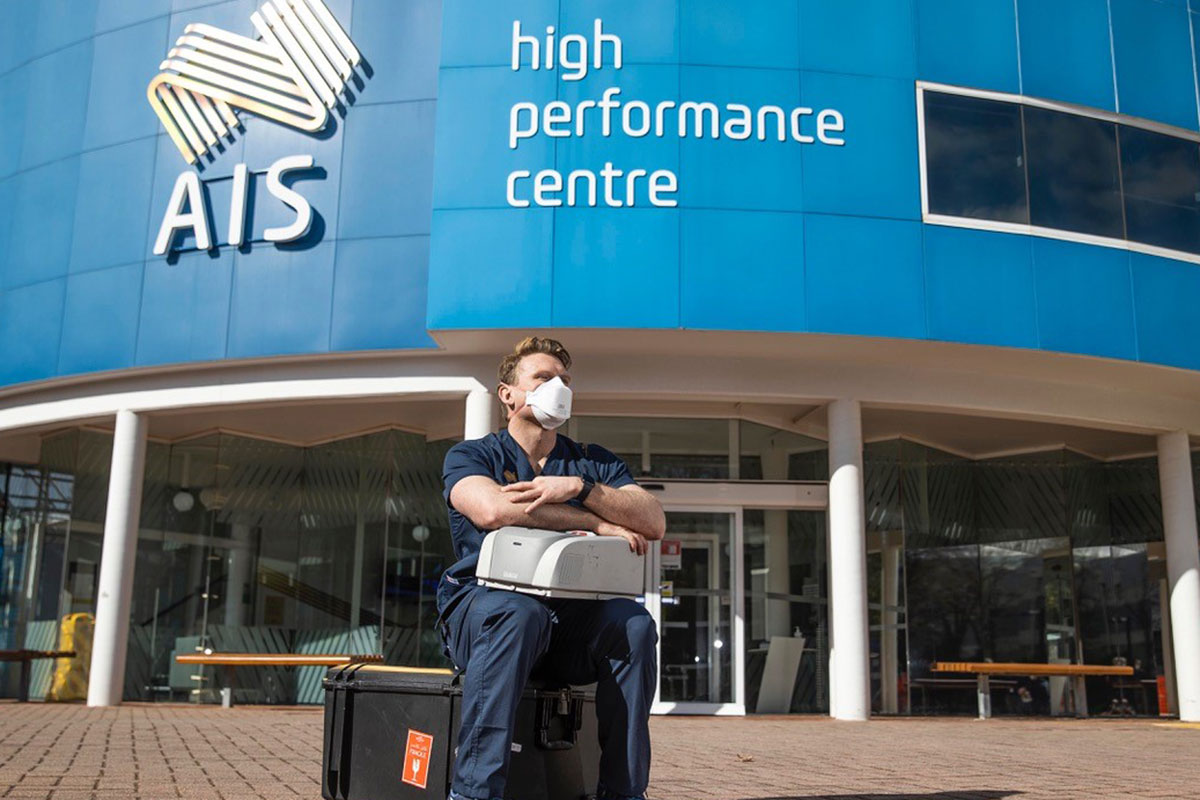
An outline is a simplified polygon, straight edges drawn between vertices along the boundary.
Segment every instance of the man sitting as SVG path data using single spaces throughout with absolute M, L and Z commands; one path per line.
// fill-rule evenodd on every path
M 609 451 L 596 445 L 581 445 L 555 432 L 569 417 L 571 358 L 556 340 L 532 337 L 522 340 L 500 364 L 498 396 L 507 413 L 507 429 L 452 447 L 444 462 L 444 483 L 457 562 L 443 574 L 437 594 L 443 634 L 451 660 L 464 671 L 462 720 L 450 800 L 495 800 L 504 796 L 517 705 L 532 670 L 564 684 L 596 684 L 596 704 L 601 752 L 597 800 L 641 800 L 646 789 L 650 768 L 649 711 L 655 691 L 657 630 L 646 608 L 627 598 L 602 601 L 549 599 L 478 586 L 473 579 L 484 534 L 508 525 L 563 531 L 582 530 L 624 538 L 634 552 L 645 554 L 648 541 L 662 538 L 666 519 L 658 501 L 635 483 L 624 463 Z

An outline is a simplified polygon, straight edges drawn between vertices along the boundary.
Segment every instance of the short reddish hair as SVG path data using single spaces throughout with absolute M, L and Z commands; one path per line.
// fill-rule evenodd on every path
M 499 382 L 508 385 L 512 385 L 516 382 L 517 369 L 521 360 L 526 356 L 537 353 L 549 354 L 559 360 L 565 369 L 569 369 L 571 365 L 571 356 L 563 345 L 556 339 L 536 337 L 526 337 L 515 345 L 513 351 L 504 357 L 499 364 L 498 375 Z

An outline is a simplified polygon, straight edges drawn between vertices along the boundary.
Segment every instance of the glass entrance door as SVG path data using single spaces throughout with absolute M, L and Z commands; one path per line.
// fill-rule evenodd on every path
M 741 631 L 740 588 L 736 586 L 741 517 L 741 510 L 667 510 L 667 535 L 652 551 L 647 601 L 659 627 L 659 689 L 654 713 L 702 713 L 735 714 L 745 713 L 741 695 L 742 641 Z
M 645 602 L 659 629 L 659 681 L 652 713 L 742 715 L 750 711 L 827 711 L 827 628 L 824 604 L 826 484 L 810 482 L 667 480 L 643 484 L 657 495 L 667 515 L 666 536 L 651 547 L 647 559 Z

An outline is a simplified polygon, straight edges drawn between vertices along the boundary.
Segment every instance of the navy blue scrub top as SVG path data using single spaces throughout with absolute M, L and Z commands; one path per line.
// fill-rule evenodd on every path
M 506 429 L 479 439 L 458 443 L 447 453 L 443 468 L 444 492 L 457 562 L 444 572 L 438 587 L 437 602 L 439 612 L 443 612 L 457 594 L 474 583 L 476 566 L 483 539 L 488 531 L 482 531 L 450 504 L 451 491 L 458 481 L 468 476 L 481 475 L 491 478 L 500 485 L 533 480 L 536 476 L 529 458 Z M 595 444 L 582 445 L 558 433 L 554 447 L 547 457 L 541 474 L 551 476 L 590 476 L 595 482 L 614 488 L 636 483 L 624 462 L 610 451 Z M 579 506 L 573 499 L 569 504 Z

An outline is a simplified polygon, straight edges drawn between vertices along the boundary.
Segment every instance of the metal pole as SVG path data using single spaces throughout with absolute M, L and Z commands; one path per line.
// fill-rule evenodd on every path
M 1163 578 L 1159 580 L 1159 591 L 1162 638 L 1164 678 L 1166 683 L 1167 705 L 1167 714 L 1178 714 L 1179 710 L 1176 693 L 1174 673 L 1174 647 L 1171 629 L 1170 600 L 1170 593 L 1167 579 Z
M 351 609 L 349 623 L 349 630 L 351 634 L 361 624 L 361 601 L 363 578 L 363 570 L 365 539 L 365 521 L 363 491 L 363 486 L 365 482 L 365 470 L 360 461 L 359 486 L 356 503 L 355 533 L 352 564 Z M 360 459 L 365 457 L 360 454 Z
M 231 538 L 227 554 L 224 611 L 223 617 L 225 626 L 233 627 L 243 625 L 245 607 L 243 601 L 246 585 L 250 578 L 251 556 L 250 550 L 251 528 L 247 522 L 233 521 L 230 526 Z
M 417 587 L 418 585 L 418 606 L 417 625 L 416 648 L 416 665 L 421 666 L 422 644 L 423 612 L 423 581 L 425 557 L 425 541 L 423 537 L 420 542 L 420 548 L 419 565 Z
M 154 679 L 154 672 L 156 661 L 156 645 L 157 623 L 160 601 L 160 588 L 156 587 L 154 595 L 154 610 L 152 620 L 152 626 L 150 644 L 150 678 L 152 686 Z
M 880 634 L 881 688 L 881 710 L 885 713 L 894 714 L 899 712 L 898 692 L 899 664 L 898 658 L 900 583 L 901 546 L 898 541 L 901 531 L 889 531 L 884 534 L 881 555 L 881 600 L 882 606 Z

